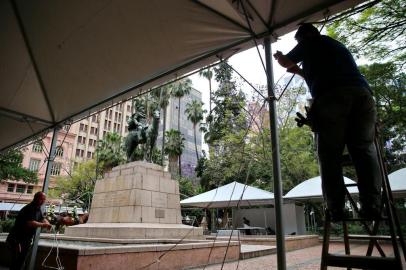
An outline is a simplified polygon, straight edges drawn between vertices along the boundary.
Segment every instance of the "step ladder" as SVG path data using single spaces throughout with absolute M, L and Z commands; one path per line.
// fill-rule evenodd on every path
M 326 270 L 328 266 L 341 267 L 349 269 L 355 268 L 362 269 L 378 269 L 393 270 L 402 269 L 402 260 L 400 250 L 402 248 L 404 258 L 406 258 L 406 252 L 404 240 L 402 234 L 400 223 L 397 215 L 386 169 L 384 164 L 382 155 L 383 151 L 376 138 L 374 143 L 377 150 L 380 169 L 382 176 L 382 197 L 381 218 L 375 220 L 371 220 L 360 218 L 346 218 L 342 221 L 344 245 L 345 254 L 335 254 L 329 253 L 329 248 L 331 225 L 331 218 L 329 212 L 325 211 L 324 233 L 323 238 L 321 265 L 321 270 Z M 350 244 L 350 240 L 368 240 L 369 242 L 365 256 L 355 255 L 351 255 Z M 366 235 L 352 235 L 348 233 L 348 222 L 359 222 L 365 230 Z M 351 186 L 356 186 L 356 184 L 346 184 L 346 196 L 355 212 L 359 217 L 359 209 L 357 204 L 352 197 L 347 188 Z M 388 258 L 379 243 L 384 241 L 391 241 L 393 248 L 393 256 Z M 380 225 L 385 223 L 389 226 L 390 235 L 377 235 Z M 373 248 L 376 248 L 380 256 L 372 256 Z

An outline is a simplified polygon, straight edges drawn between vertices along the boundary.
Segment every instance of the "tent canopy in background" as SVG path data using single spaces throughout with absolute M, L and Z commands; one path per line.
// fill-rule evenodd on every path
M 323 199 L 321 183 L 321 176 L 315 177 L 302 182 L 288 192 L 284 197 L 284 199 L 301 200 L 321 200 Z M 358 194 L 358 187 L 348 187 L 349 192 L 352 194 Z M 347 184 L 354 184 L 354 181 L 344 176 L 344 182 Z
M 213 208 L 219 208 L 243 206 L 270 205 L 274 203 L 274 194 L 270 192 L 236 182 L 232 182 L 232 183 L 225 185 L 204 193 L 185 199 L 180 202 L 181 206 L 186 207 Z
M 389 180 L 392 191 L 394 196 L 397 197 L 405 197 L 406 195 L 406 168 L 402 168 L 388 175 Z
M 167 1 L 157 0 L 93 0 L 47 1 L 5 0 L 0 2 L 0 85 L 1 92 L 0 107 L 0 151 L 38 136 L 58 125 L 85 117 L 108 106 L 140 93 L 161 83 L 254 46 L 253 38 L 261 42 L 263 37 L 271 36 L 272 40 L 297 28 L 297 24 L 306 21 L 317 21 L 362 2 L 362 0 L 309 0 L 305 1 L 287 0 L 282 1 L 178 0 Z

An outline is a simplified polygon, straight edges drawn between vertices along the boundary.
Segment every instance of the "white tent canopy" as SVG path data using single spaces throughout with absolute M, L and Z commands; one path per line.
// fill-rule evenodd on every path
M 282 1 L 178 0 L 165 1 L 159 0 L 134 0 L 46 1 L 5 0 L 0 2 L 0 85 L 2 96 L 0 100 L 0 151 L 24 142 L 53 128 L 58 125 L 77 120 L 116 102 L 135 95 L 161 83 L 254 46 L 253 37 L 260 42 L 262 37 L 271 36 L 272 40 L 295 29 L 300 22 L 319 20 L 362 2 L 358 0 L 310 0 L 306 1 L 286 0 Z
M 274 194 L 270 192 L 236 182 L 231 183 L 212 190 L 181 201 L 180 204 L 185 207 L 214 208 L 236 207 L 237 205 L 242 206 L 269 205 L 274 203 Z
M 322 177 L 318 176 L 307 180 L 301 183 L 289 191 L 284 197 L 285 199 L 300 200 L 314 200 L 323 199 L 322 189 L 321 184 L 321 178 Z M 358 188 L 354 186 L 352 187 L 348 187 L 350 194 L 358 194 Z M 355 184 L 354 181 L 346 177 L 344 177 L 345 184 Z
M 402 168 L 388 175 L 389 180 L 392 191 L 395 196 L 403 195 L 406 194 L 406 168 Z

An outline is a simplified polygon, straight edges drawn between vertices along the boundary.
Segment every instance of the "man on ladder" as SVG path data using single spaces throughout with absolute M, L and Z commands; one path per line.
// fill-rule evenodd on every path
M 301 24 L 294 38 L 298 41 L 298 45 L 285 55 L 278 51 L 274 55 L 275 59 L 290 72 L 301 75 L 305 79 L 313 98 L 313 103 L 307 115 L 313 130 L 317 135 L 317 146 L 322 182 L 323 195 L 332 221 L 341 221 L 344 217 L 345 189 L 342 170 L 342 157 L 345 146 L 347 146 L 356 170 L 358 181 L 359 197 L 361 205 L 360 216 L 366 219 L 375 219 L 380 218 L 382 181 L 376 149 L 374 145 L 376 116 L 376 110 L 370 87 L 359 71 L 349 50 L 341 43 L 329 37 L 320 34 L 316 27 L 310 24 Z M 303 65 L 303 70 L 297 66 L 300 61 Z

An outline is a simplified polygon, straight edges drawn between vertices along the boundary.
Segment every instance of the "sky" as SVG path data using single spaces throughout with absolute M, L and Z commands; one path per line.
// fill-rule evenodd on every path
M 264 69 L 256 47 L 254 46 L 253 48 L 237 54 L 229 59 L 229 64 L 243 76 L 253 85 L 266 85 L 266 77 Z M 189 77 L 192 81 L 193 87 L 202 93 L 202 100 L 204 103 L 204 108 L 209 112 L 209 84 L 207 79 L 200 77 L 197 73 Z M 278 50 L 285 54 L 289 52 L 296 44 L 296 40 L 294 38 L 294 31 L 281 37 L 278 41 L 271 44 L 272 54 L 273 54 Z M 291 77 L 273 58 L 274 79 L 275 83 L 281 76 Z M 265 54 L 263 46 L 259 45 L 259 51 L 265 65 Z M 208 152 L 208 145 L 203 141 L 202 149 Z M 212 88 L 213 90 L 217 88 L 217 84 L 213 78 L 212 83 Z M 235 74 L 237 78 L 239 76 Z
M 266 76 L 256 47 L 237 54 L 230 58 L 229 64 L 235 69 L 251 83 L 254 85 L 266 85 Z M 208 110 L 209 96 L 209 85 L 207 79 L 201 77 L 197 74 L 195 74 L 190 77 L 194 88 L 198 90 L 202 93 L 202 99 L 205 109 Z M 296 44 L 294 37 L 294 32 L 293 32 L 283 36 L 276 42 L 271 44 L 272 50 L 272 54 L 278 50 L 285 54 L 291 50 Z M 282 76 L 289 76 L 286 72 L 284 68 L 280 67 L 278 63 L 272 58 L 273 59 L 274 77 L 275 82 Z M 264 49 L 262 45 L 259 45 L 259 50 L 264 63 L 265 61 Z M 212 83 L 212 89 L 216 89 L 217 85 L 213 78 Z

